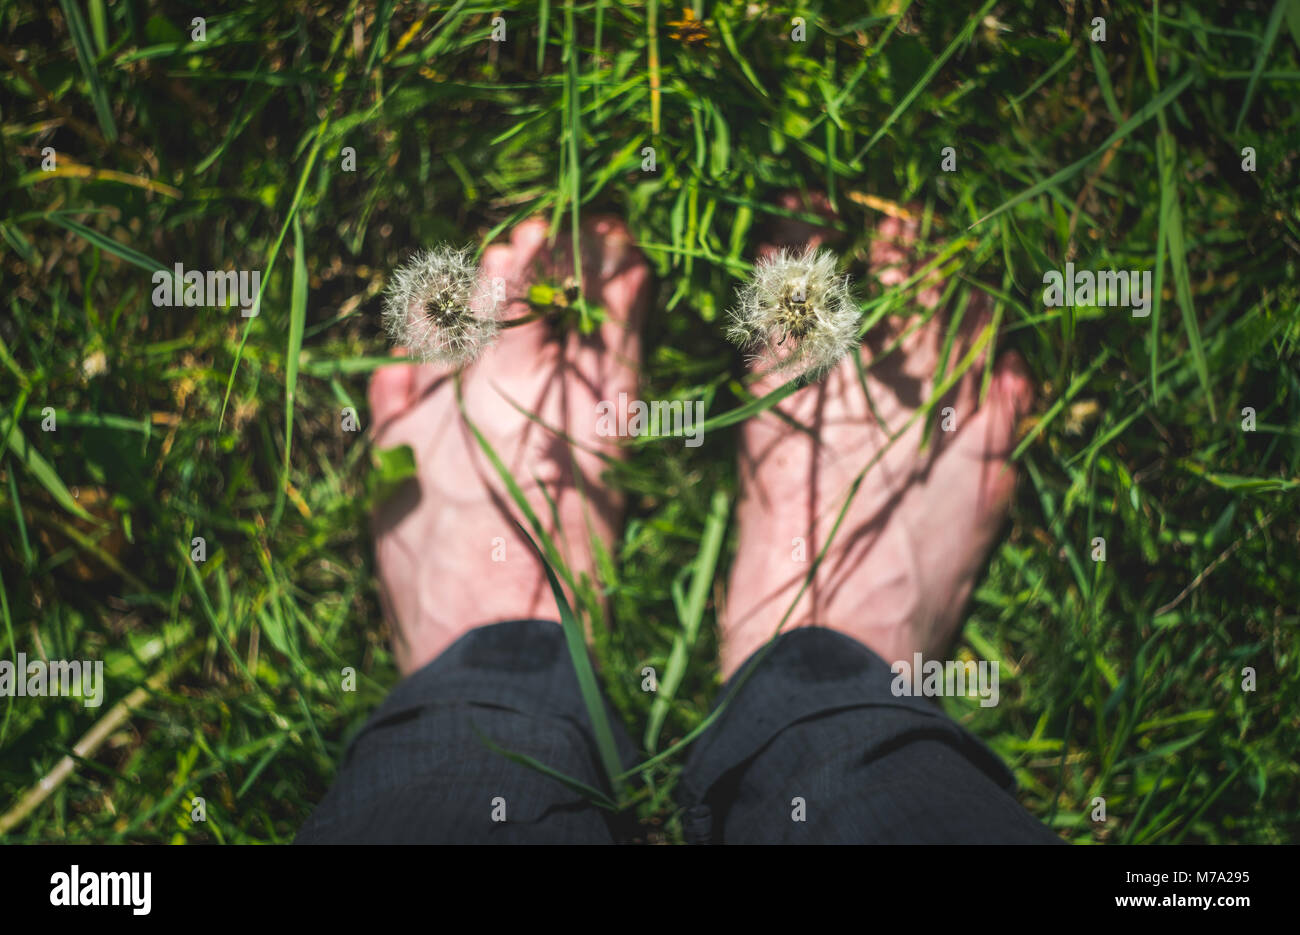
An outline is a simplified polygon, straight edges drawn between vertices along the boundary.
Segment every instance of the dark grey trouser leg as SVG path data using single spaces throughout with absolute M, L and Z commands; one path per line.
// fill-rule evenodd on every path
M 894 696 L 890 687 L 895 677 L 886 663 L 855 640 L 827 629 L 805 628 L 785 634 L 742 687 L 717 723 L 697 743 L 686 766 L 679 798 L 686 806 L 683 824 L 690 839 L 704 843 L 1059 843 L 1059 839 L 1015 802 L 1013 777 L 995 755 L 925 699 Z
M 514 621 L 477 628 L 463 637 L 432 662 L 400 683 L 354 740 L 332 788 L 298 834 L 297 843 L 614 843 L 606 813 L 560 782 L 494 752 L 481 741 L 480 733 L 504 749 L 527 755 L 593 788 L 605 789 L 589 725 L 560 625 L 545 621 Z M 630 743 L 614 723 L 626 763 L 630 758 Z

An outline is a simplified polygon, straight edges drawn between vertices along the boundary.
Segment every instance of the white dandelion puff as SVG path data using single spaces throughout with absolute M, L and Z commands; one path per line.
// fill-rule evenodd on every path
M 778 370 L 793 370 L 814 380 L 846 355 L 857 337 L 860 313 L 850 291 L 848 277 L 837 272 L 834 253 L 810 247 L 801 252 L 782 249 L 758 261 L 749 280 L 737 292 L 737 303 L 730 313 L 729 338 L 755 354 L 757 360 L 772 364 Z
M 458 366 L 473 362 L 496 336 L 500 328 L 493 295 L 482 279 L 470 249 L 440 245 L 418 253 L 394 273 L 386 291 L 383 319 L 386 332 L 395 343 L 407 347 L 410 355 L 426 362 L 437 362 Z

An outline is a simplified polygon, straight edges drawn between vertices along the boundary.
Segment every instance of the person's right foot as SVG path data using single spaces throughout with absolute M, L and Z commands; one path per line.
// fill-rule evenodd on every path
M 1033 402 L 1033 387 L 1020 356 L 1009 351 L 998 360 L 984 404 L 976 408 L 981 361 L 962 379 L 942 405 L 954 406 L 954 432 L 934 431 L 929 450 L 920 451 L 923 418 L 897 439 L 866 475 L 820 568 L 783 629 L 812 625 L 828 627 L 858 639 L 887 661 L 941 653 L 955 634 L 975 576 L 1005 516 L 1016 479 L 1008 460 L 1017 423 Z M 871 338 L 863 349 L 867 388 L 886 429 L 878 423 L 864 395 L 852 357 L 846 357 L 819 381 L 789 396 L 776 408 L 814 432 L 812 437 L 769 412 L 747 422 L 741 431 L 740 464 L 739 548 L 732 569 L 728 600 L 720 619 L 722 672 L 728 678 L 753 652 L 772 637 L 822 547 L 855 477 L 930 396 L 946 328 L 937 313 L 885 358 L 872 366 Z M 871 253 L 872 274 L 886 287 L 901 283 L 923 264 L 914 255 L 916 223 L 889 218 L 879 225 Z M 976 292 L 967 308 L 961 335 L 949 356 L 950 373 L 988 321 L 987 296 Z M 939 283 L 928 283 L 917 299 L 924 309 L 934 308 L 940 297 Z M 752 389 L 761 394 L 780 386 L 789 376 L 779 373 L 760 379 Z M 798 246 L 808 234 L 783 235 L 782 245 Z

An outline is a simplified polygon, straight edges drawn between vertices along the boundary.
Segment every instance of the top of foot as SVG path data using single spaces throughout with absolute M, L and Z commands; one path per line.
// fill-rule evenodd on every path
M 440 364 L 394 364 L 375 371 L 369 394 L 377 448 L 411 445 L 417 468 L 416 480 L 378 508 L 374 518 L 376 558 L 382 600 L 391 625 L 400 669 L 407 674 L 421 667 L 472 627 L 515 618 L 556 618 L 555 602 L 539 561 L 514 524 L 528 524 L 476 440 L 457 403 L 454 371 Z M 583 297 L 607 310 L 607 318 L 591 336 L 559 335 L 546 319 L 503 329 L 498 338 L 462 375 L 464 410 L 506 466 L 575 575 L 593 575 L 590 536 L 610 542 L 621 516 L 622 503 L 601 484 L 602 455 L 618 456 L 616 441 L 596 433 L 596 405 L 623 392 L 634 397 L 640 356 L 640 327 L 649 299 L 649 270 L 622 222 L 605 217 L 588 220 L 581 229 Z M 482 256 L 481 275 L 486 280 L 503 279 L 507 300 L 499 310 L 507 321 L 527 314 L 528 286 L 535 282 L 561 283 L 574 273 L 569 234 L 562 234 L 552 248 L 541 219 L 518 224 L 506 243 L 489 246 Z

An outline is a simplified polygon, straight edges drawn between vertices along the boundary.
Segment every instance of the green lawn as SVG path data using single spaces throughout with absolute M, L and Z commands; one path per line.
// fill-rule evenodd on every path
M 908 314 L 912 287 L 885 290 L 863 275 L 869 229 L 894 205 L 920 208 L 927 251 L 939 257 L 956 308 L 978 288 L 995 296 L 998 347 L 1021 351 L 1041 388 L 1017 456 L 1023 472 L 1010 525 L 975 592 L 959 653 L 1001 662 L 1001 704 L 947 699 L 948 710 L 1014 766 L 1025 806 L 1074 843 L 1289 842 L 1300 827 L 1300 535 L 1296 498 L 1300 480 L 1300 1 L 1152 4 L 871 0 L 771 6 L 738 2 L 626 7 L 613 3 L 241 3 L 231 12 L 180 3 L 0 0 L 3 219 L 0 223 L 0 657 L 104 660 L 105 704 L 0 697 L 0 841 L 288 842 L 327 787 L 344 744 L 397 679 L 375 593 L 367 515 L 375 484 L 364 384 L 388 351 L 379 323 L 385 277 L 414 250 L 441 242 L 484 245 L 525 216 L 610 211 L 625 215 L 658 277 L 644 371 L 645 399 L 704 399 L 713 418 L 748 403 L 743 357 L 725 338 L 725 312 L 784 190 L 825 190 L 847 235 L 841 250 L 867 317 Z M 599 677 L 632 737 L 643 738 L 655 695 L 641 691 L 643 667 L 681 673 L 656 749 L 663 751 L 701 724 L 719 688 L 712 609 L 735 543 L 727 512 L 736 483 L 734 427 L 710 431 L 699 449 L 668 439 L 640 446 L 608 479 L 629 494 L 630 517 L 605 574 L 613 628 L 595 627 Z M 1081 269 L 1151 270 L 1155 295 L 1148 318 L 1106 306 L 1046 307 L 1042 275 L 1069 262 Z M 262 271 L 260 315 L 229 308 L 154 307 L 151 272 L 183 267 Z M 672 798 L 681 748 L 632 778 L 625 795 L 644 840 L 680 839 Z M 341 430 L 345 406 L 357 409 L 361 432 Z M 206 539 L 206 562 L 191 561 L 193 537 Z M 195 796 L 206 800 L 206 822 L 190 820 Z M 356 691 L 341 690 L 343 668 L 356 669 Z M 38 785 L 70 754 L 51 791 Z

